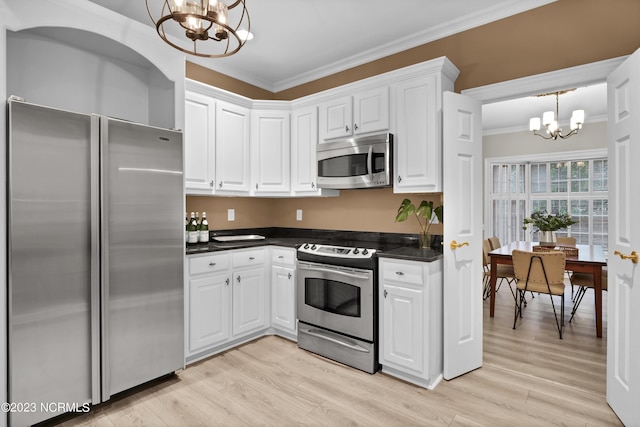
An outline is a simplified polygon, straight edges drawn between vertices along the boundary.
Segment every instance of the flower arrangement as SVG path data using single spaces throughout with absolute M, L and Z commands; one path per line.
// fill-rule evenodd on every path
M 417 209 L 409 199 L 404 199 L 398 209 L 395 221 L 398 222 L 406 221 L 410 215 L 414 215 L 421 229 L 420 238 L 420 246 L 423 248 L 428 248 L 432 242 L 429 234 L 429 227 L 437 220 L 442 223 L 443 215 L 443 205 L 435 207 L 433 201 L 428 201 L 422 200 Z
M 570 226 L 577 223 L 578 221 L 573 220 L 569 214 L 565 212 L 560 213 L 556 215 L 549 214 L 546 210 L 538 211 L 532 213 L 530 217 L 524 218 L 523 223 L 523 230 L 526 230 L 528 225 L 531 224 L 541 232 L 550 231 L 556 231 Z

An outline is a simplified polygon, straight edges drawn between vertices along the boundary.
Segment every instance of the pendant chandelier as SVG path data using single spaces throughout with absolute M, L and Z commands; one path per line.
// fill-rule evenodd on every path
M 559 95 L 563 94 L 575 89 L 560 91 L 543 94 L 536 96 L 545 96 L 556 95 L 556 105 L 555 116 L 553 111 L 543 112 L 542 123 L 539 117 L 530 118 L 530 131 L 533 131 L 533 134 L 541 137 L 547 139 L 557 140 L 558 138 L 565 139 L 577 134 L 584 122 L 584 110 L 573 110 L 570 122 L 570 130 L 568 134 L 563 134 L 558 122 L 559 120 Z M 546 134 L 536 132 L 541 129 L 541 123 L 546 127 Z
M 171 46 L 185 53 L 201 57 L 212 58 L 218 58 L 232 55 L 239 51 L 252 36 L 250 32 L 250 18 L 245 4 L 246 0 L 237 0 L 230 4 L 217 0 L 162 0 L 162 7 L 160 11 L 160 17 L 156 20 L 151 12 L 149 3 L 153 0 L 145 0 L 148 13 L 160 37 Z M 177 37 L 180 32 L 184 34 L 182 38 Z

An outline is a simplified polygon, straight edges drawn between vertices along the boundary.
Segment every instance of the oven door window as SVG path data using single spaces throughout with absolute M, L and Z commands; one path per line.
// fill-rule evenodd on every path
M 360 154 L 352 154 L 330 158 L 318 161 L 318 176 L 325 177 L 353 177 L 365 175 L 369 173 L 367 163 L 368 153 L 362 153 Z
M 320 310 L 350 317 L 361 317 L 361 303 L 360 288 L 346 283 L 325 279 L 315 278 L 307 278 L 305 281 L 305 304 L 311 306 Z

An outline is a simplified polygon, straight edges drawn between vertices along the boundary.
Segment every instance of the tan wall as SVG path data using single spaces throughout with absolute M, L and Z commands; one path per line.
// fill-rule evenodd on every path
M 394 232 L 399 233 L 418 233 L 419 227 L 414 217 L 405 222 L 398 223 L 394 221 L 397 210 L 403 198 L 409 198 L 416 206 L 423 200 L 432 200 L 436 206 L 442 204 L 442 193 L 422 194 L 393 194 L 392 189 L 370 189 L 368 190 L 342 190 L 339 197 L 321 198 L 272 199 L 255 198 L 191 196 L 187 197 L 187 211 L 201 212 L 206 211 L 211 229 L 226 229 L 276 226 L 281 227 L 362 231 Z M 227 222 L 227 211 L 230 207 L 235 209 L 236 221 Z M 435 234 L 442 234 L 442 224 L 434 224 L 429 231 Z M 303 221 L 296 221 L 296 209 L 303 209 Z
M 469 30 L 296 87 L 273 94 L 214 72 L 209 73 L 198 67 L 188 63 L 186 76 L 256 99 L 273 99 L 290 100 L 406 66 L 446 55 L 461 71 L 455 85 L 457 91 L 630 54 L 640 47 L 640 0 L 559 0 L 551 4 Z

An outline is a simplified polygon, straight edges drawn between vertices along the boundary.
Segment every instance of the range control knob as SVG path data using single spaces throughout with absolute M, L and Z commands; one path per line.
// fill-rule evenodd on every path
M 304 249 L 309 249 L 309 244 L 305 244 L 304 247 Z
M 311 247 L 311 250 L 316 250 L 317 247 L 314 243 Z
M 365 255 L 366 256 L 369 252 L 366 248 L 362 251 L 362 255 Z
M 358 248 L 356 248 L 353 250 L 353 254 L 356 254 L 356 256 L 359 252 Z

